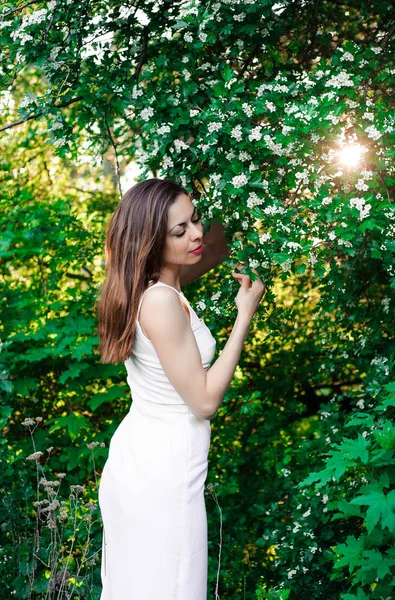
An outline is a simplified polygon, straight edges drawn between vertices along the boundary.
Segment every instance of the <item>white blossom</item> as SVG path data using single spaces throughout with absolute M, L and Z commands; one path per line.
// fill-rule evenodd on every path
M 235 138 L 239 143 L 242 139 L 242 130 L 241 125 L 238 125 L 234 127 L 231 132 L 231 137 Z
M 365 131 L 369 137 L 375 140 L 378 140 L 381 136 L 382 134 L 372 125 L 365 129 Z
M 193 36 L 191 32 L 186 32 L 184 36 L 184 40 L 188 43 L 192 43 L 193 41 Z
M 232 178 L 232 184 L 235 188 L 239 188 L 242 187 L 248 183 L 248 179 L 245 174 L 241 174 Z
M 251 117 L 254 111 L 253 107 L 252 107 L 247 103 L 243 103 L 242 106 L 243 112 L 249 117 Z
M 253 128 L 249 136 L 248 137 L 249 140 L 252 141 L 256 140 L 257 141 L 261 140 L 262 136 L 261 129 L 258 125 L 257 127 Z
M 141 111 L 140 115 L 143 120 L 147 122 L 152 117 L 154 113 L 154 109 L 151 107 L 147 107 Z
M 216 122 L 212 122 L 208 124 L 208 131 L 211 133 L 218 131 L 222 129 L 222 123 Z
M 349 52 L 344 52 L 344 53 L 340 59 L 342 61 L 350 61 L 350 62 L 354 61 L 354 56 Z
M 332 76 L 325 84 L 326 87 L 332 87 L 336 88 L 347 87 L 353 87 L 354 83 L 351 78 L 349 73 L 345 71 L 341 71 L 337 74 Z

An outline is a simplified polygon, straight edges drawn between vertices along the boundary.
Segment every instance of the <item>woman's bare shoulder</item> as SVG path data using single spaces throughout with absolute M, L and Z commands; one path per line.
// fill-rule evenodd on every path
M 170 318 L 173 326 L 179 322 L 182 326 L 184 317 L 183 305 L 180 297 L 175 290 L 165 286 L 156 286 L 155 288 L 147 290 L 144 295 L 140 310 L 139 322 L 145 335 L 147 335 L 148 330 L 152 329 L 152 325 L 166 324 Z

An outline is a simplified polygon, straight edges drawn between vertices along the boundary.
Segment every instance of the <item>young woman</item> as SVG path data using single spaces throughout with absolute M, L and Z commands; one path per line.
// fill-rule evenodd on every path
M 230 336 L 220 355 L 212 366 L 216 343 L 210 331 L 182 293 L 181 287 L 217 265 L 228 253 L 222 227 L 217 223 L 204 238 L 203 227 L 189 193 L 172 180 L 149 179 L 135 185 L 123 196 L 109 224 L 106 240 L 107 274 L 98 304 L 100 350 L 103 363 L 124 362 L 132 395 L 131 409 L 113 434 L 99 489 L 99 501 L 104 525 L 101 573 L 103 586 L 101 600 L 207 600 L 207 524 L 204 494 L 210 438 L 210 420 L 214 417 L 234 374 L 252 319 L 265 288 L 259 276 L 253 283 L 248 276 L 233 271 L 240 284 L 236 300 L 238 314 Z M 217 244 L 214 239 L 222 231 Z

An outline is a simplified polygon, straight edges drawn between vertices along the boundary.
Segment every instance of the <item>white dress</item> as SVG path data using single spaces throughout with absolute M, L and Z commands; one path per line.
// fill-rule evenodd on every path
M 109 454 L 103 470 L 99 490 L 99 502 L 104 526 L 101 571 L 103 589 L 100 600 L 207 600 L 207 563 L 208 559 L 207 524 L 204 489 L 207 472 L 211 430 L 209 420 L 197 418 L 168 380 L 152 343 L 143 333 L 138 320 L 138 311 L 133 355 L 125 361 L 132 398 L 131 408 L 116 430 L 110 442 Z M 190 311 L 190 324 L 200 352 L 203 367 L 207 370 L 214 356 L 216 341 L 202 319 L 195 312 L 182 293 L 161 281 L 147 287 L 140 301 L 139 311 L 144 294 L 155 285 L 166 285 L 183 297 Z

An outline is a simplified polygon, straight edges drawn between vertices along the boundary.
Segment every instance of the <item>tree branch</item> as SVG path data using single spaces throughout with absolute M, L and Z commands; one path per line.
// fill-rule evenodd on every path
M 39 1 L 37 0 L 32 0 L 14 9 L 3 15 L 1 15 L 2 19 L 5 19 L 16 12 L 18 12 L 23 9 L 30 5 L 35 4 Z
M 139 62 L 134 73 L 132 77 L 136 81 L 137 81 L 141 71 L 142 67 L 146 61 L 147 57 L 148 37 L 149 30 L 148 29 L 148 25 L 144 27 L 142 38 L 143 36 L 143 43 L 142 54 L 141 54 Z
M 0 128 L 0 132 L 17 126 L 30 120 L 36 119 L 44 114 L 44 111 L 39 111 L 41 112 L 36 113 L 18 121 L 6 125 Z M 79 101 L 83 99 L 83 96 L 78 96 L 60 104 L 54 106 L 53 108 L 62 108 L 66 107 L 71 104 Z

